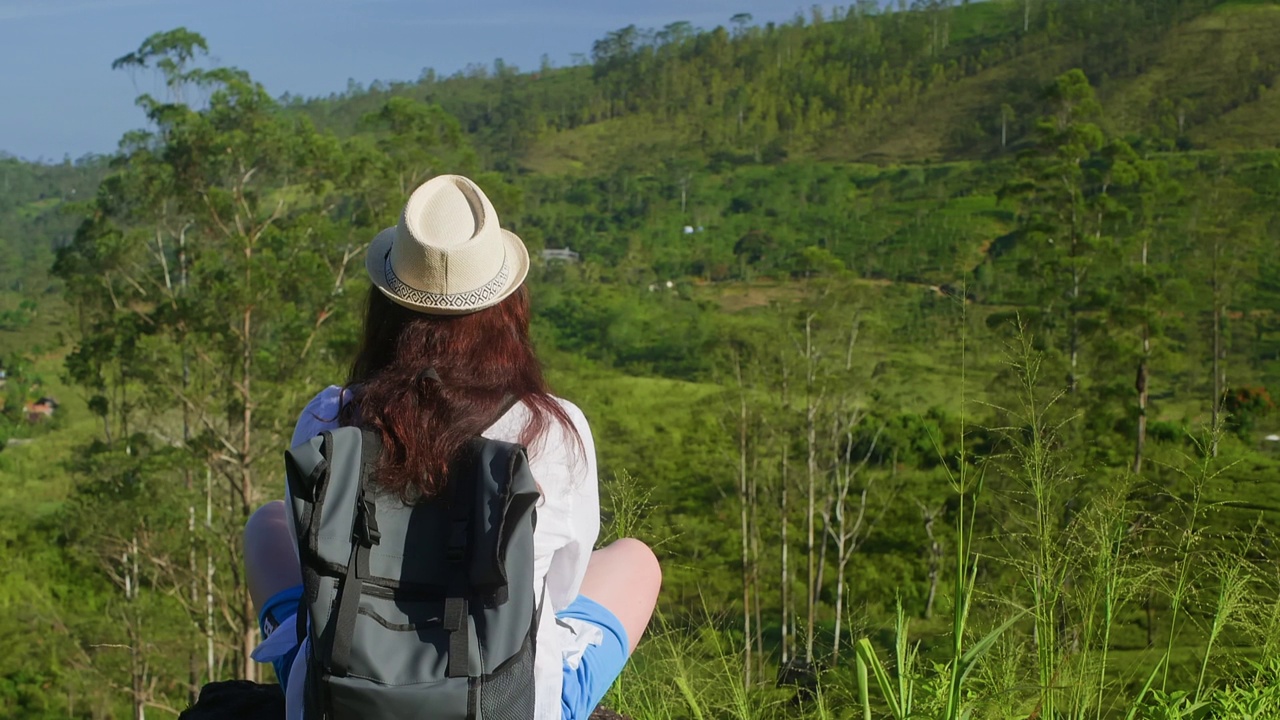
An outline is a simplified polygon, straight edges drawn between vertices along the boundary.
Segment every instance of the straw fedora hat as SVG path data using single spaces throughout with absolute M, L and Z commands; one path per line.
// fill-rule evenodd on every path
M 442 175 L 429 180 L 411 193 L 397 226 L 383 230 L 374 238 L 366 258 L 366 268 L 374 285 L 391 300 L 410 309 L 429 314 L 461 315 L 496 305 L 518 288 L 528 274 L 529 254 L 518 236 L 500 227 L 496 212 L 484 192 L 470 179 L 456 175 Z

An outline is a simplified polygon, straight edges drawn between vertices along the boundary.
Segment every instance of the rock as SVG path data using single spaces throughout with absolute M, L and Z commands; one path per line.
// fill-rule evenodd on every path
M 589 720 L 630 720 L 632 719 L 606 707 L 598 706 L 590 716 Z

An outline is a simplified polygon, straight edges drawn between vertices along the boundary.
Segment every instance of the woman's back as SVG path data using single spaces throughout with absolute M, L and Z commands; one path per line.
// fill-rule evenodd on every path
M 518 237 L 501 227 L 490 201 L 473 182 L 458 176 L 439 176 L 413 192 L 397 226 L 385 230 L 372 241 L 365 265 L 372 282 L 361 345 L 344 388 L 332 385 L 319 393 L 301 414 L 294 435 L 294 446 L 341 425 L 356 425 L 381 436 L 381 450 L 372 476 L 381 487 L 410 503 L 448 493 L 449 470 L 466 443 L 477 435 L 527 446 L 531 474 L 541 493 L 534 532 L 533 593 L 544 599 L 535 650 L 536 719 L 585 719 L 621 670 L 652 614 L 661 578 L 656 559 L 645 544 L 627 539 L 593 552 L 600 526 L 595 450 L 590 428 L 578 407 L 549 393 L 529 335 L 528 252 Z M 297 646 L 293 611 L 300 607 L 293 517 L 278 502 L 256 513 L 246 528 L 246 558 L 253 597 L 261 612 L 265 640 L 254 656 L 274 662 L 287 694 L 290 718 L 300 718 L 308 645 Z M 279 553 L 281 543 L 294 545 L 288 558 Z M 518 401 L 496 421 L 491 419 L 514 399 Z
M 595 452 L 590 428 L 581 410 L 567 400 L 555 398 L 572 422 L 571 430 L 553 422 L 528 448 L 531 472 L 543 495 L 538 505 L 534 537 L 533 586 L 537 595 L 545 585 L 546 596 L 540 620 L 535 657 L 535 677 L 539 700 L 536 718 L 560 718 L 558 700 L 563 662 L 575 662 L 590 644 L 599 640 L 599 628 L 570 620 L 563 624 L 556 622 L 555 614 L 569 606 L 576 597 L 598 536 L 600 516 Z M 339 427 L 340 412 L 353 393 L 332 385 L 315 396 L 300 415 L 290 446 L 295 446 L 323 432 Z M 518 443 L 529 420 L 530 409 L 519 402 L 481 434 L 490 439 Z

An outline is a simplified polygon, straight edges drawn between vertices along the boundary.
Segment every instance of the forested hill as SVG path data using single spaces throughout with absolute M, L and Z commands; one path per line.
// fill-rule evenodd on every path
M 1085 71 L 1103 107 L 1099 123 L 1108 134 L 1128 139 L 1139 152 L 1259 150 L 1280 147 L 1280 3 L 1275 0 L 1088 0 L 917 1 L 897 12 L 878 12 L 869 0 L 761 26 L 743 14 L 710 31 L 679 22 L 657 29 L 628 26 L 599 39 L 572 67 L 519 69 L 496 60 L 444 78 L 427 69 L 417 82 L 354 86 L 325 98 L 284 97 L 284 106 L 303 111 L 322 127 L 343 136 L 396 126 L 375 119 L 392 96 L 436 104 L 457 121 L 486 166 L 517 176 L 583 175 L 622 185 L 632 178 L 655 178 L 687 187 L 694 175 L 728 167 L 809 159 L 888 165 L 1009 157 L 1035 143 L 1037 122 L 1051 111 L 1045 89 L 1051 80 L 1073 67 Z M 94 186 L 106 167 L 102 158 L 38 167 L 3 158 L 5 197 L 0 203 L 0 254 L 24 261 L 6 264 L 12 274 L 40 274 L 52 256 L 44 242 L 65 243 L 73 225 L 59 224 L 52 210 L 74 190 Z
M 107 169 L 106 158 L 92 156 L 56 164 L 29 163 L 0 153 L 0 285 L 0 289 L 18 292 L 43 293 L 45 272 L 53 261 L 53 248 L 67 245 L 80 219 L 72 212 L 67 212 L 68 204 L 90 199 Z
M 1053 77 L 1080 67 L 1098 90 L 1109 133 L 1141 138 L 1145 148 L 1231 150 L 1272 148 L 1280 144 L 1280 5 L 1272 0 L 1185 0 L 993 1 L 917 0 L 907 12 L 876 13 L 874 1 L 797 17 L 790 24 L 754 26 L 749 16 L 735 16 L 730 26 L 706 31 L 677 22 L 660 29 L 628 27 L 607 34 L 577 66 L 521 72 L 498 61 L 444 79 L 427 70 L 417 83 L 381 86 L 299 104 L 325 125 L 350 132 L 391 94 L 435 101 L 460 121 L 495 166 L 535 172 L 645 170 L 674 162 L 775 162 L 790 157 L 884 163 L 914 163 L 997 157 L 1030 141 L 1048 105 L 1043 90 Z
M 1078 68 L 1089 86 L 1089 109 L 1071 120 L 1097 128 L 1100 138 L 1085 166 L 1109 166 L 1121 145 L 1180 180 L 1213 166 L 1249 188 L 1256 204 L 1272 202 L 1272 173 L 1248 170 L 1250 153 L 1280 146 L 1280 3 L 1189 0 L 1000 1 L 992 2 L 917 2 L 898 12 L 875 12 L 873 2 L 799 16 L 789 23 L 758 26 L 745 15 L 708 31 L 677 22 L 660 29 L 622 28 L 600 39 L 573 67 L 522 71 L 499 62 L 444 78 L 426 70 L 420 80 L 286 104 L 341 135 L 398 128 L 392 98 L 422 102 L 458 121 L 457 129 L 470 138 L 482 165 L 502 171 L 523 190 L 525 213 L 512 218 L 534 245 L 580 249 L 608 275 L 622 265 L 652 279 L 691 276 L 712 280 L 805 273 L 814 265 L 810 246 L 819 248 L 862 277 L 942 285 L 968 282 L 992 301 L 1021 303 L 1027 296 L 1001 295 L 999 276 L 1018 272 L 1018 205 L 1003 195 L 1024 171 L 1027 156 L 1048 157 L 1060 146 L 1047 124 L 1066 124 L 1074 102 L 1053 89 L 1058 78 Z M 708 230 L 695 244 L 675 239 L 681 226 Z M 1185 208 L 1176 203 L 1160 216 L 1186 218 Z M 1199 194 L 1198 180 L 1184 188 L 1187 197 Z M 1107 186 L 1103 171 L 1089 193 Z M 1191 252 L 1183 243 L 1169 257 Z

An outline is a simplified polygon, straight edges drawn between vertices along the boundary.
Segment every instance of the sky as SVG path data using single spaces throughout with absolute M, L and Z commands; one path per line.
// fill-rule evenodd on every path
M 611 30 L 633 24 L 646 29 L 684 20 L 706 30 L 724 24 L 736 13 L 750 13 L 756 23 L 788 21 L 812 3 L 789 0 L 503 0 L 441 2 L 437 0 L 0 0 L 0 152 L 31 160 L 54 161 L 113 151 L 124 131 L 144 126 L 145 119 L 132 100 L 141 92 L 155 91 L 151 79 L 109 69 L 113 60 L 132 51 L 151 33 L 183 26 L 204 36 L 217 63 L 245 69 L 274 95 L 324 96 L 345 90 L 350 78 L 366 86 L 373 81 L 415 80 L 427 66 L 447 75 L 472 63 L 490 64 L 497 57 L 524 70 L 536 69 L 545 53 L 556 66 L 571 65 L 573 53 L 589 53 L 593 42 Z

